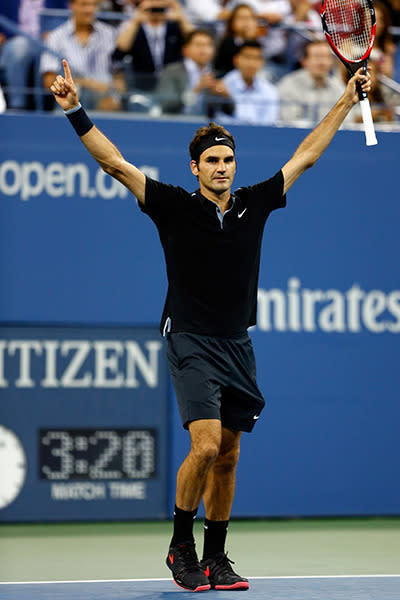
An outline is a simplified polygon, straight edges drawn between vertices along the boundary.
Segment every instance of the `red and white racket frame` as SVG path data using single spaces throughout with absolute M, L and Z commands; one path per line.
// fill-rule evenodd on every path
M 352 76 L 362 66 L 365 72 L 367 71 L 368 60 L 375 42 L 376 32 L 376 19 L 375 12 L 372 0 L 366 0 L 370 11 L 372 24 L 370 41 L 367 49 L 363 56 L 356 60 L 351 60 L 343 56 L 333 42 L 327 27 L 326 18 L 326 7 L 328 0 L 322 0 L 320 12 L 323 29 L 326 38 L 332 50 L 346 67 Z M 374 125 L 370 105 L 367 94 L 363 92 L 359 88 L 360 103 L 366 138 L 366 146 L 375 145 L 378 143 L 376 137 Z

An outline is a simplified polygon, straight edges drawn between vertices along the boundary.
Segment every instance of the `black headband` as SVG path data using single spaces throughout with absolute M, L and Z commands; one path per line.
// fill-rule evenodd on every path
M 235 152 L 235 143 L 229 138 L 223 134 L 219 135 L 214 133 L 210 133 L 202 138 L 196 146 L 192 153 L 191 157 L 197 164 L 202 153 L 209 148 L 216 145 L 225 145 L 229 147 Z

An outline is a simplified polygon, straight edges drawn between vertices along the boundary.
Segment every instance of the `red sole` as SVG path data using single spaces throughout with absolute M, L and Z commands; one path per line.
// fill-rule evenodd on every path
M 249 588 L 249 583 L 247 582 L 237 582 L 236 584 L 224 586 L 220 585 L 217 585 L 213 588 L 216 590 L 222 590 L 220 591 L 227 590 L 248 590 Z
M 211 585 L 208 584 L 208 585 L 199 586 L 195 589 L 186 588 L 179 584 L 173 579 L 174 583 L 179 587 L 187 591 L 194 592 L 198 592 L 207 591 L 211 589 Z

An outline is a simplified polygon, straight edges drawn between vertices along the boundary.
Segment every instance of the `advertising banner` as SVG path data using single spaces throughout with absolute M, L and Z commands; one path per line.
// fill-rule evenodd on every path
M 168 398 L 165 354 L 157 330 L 150 328 L 0 327 L 0 521 L 140 519 L 165 518 L 167 513 L 168 449 Z

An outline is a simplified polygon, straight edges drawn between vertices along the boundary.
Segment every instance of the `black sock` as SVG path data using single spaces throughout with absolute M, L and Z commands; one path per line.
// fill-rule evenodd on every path
M 187 511 L 180 509 L 175 505 L 174 512 L 174 528 L 173 535 L 170 546 L 174 546 L 180 543 L 185 542 L 194 542 L 193 531 L 193 527 L 194 521 L 196 517 L 198 508 L 192 511 Z
M 204 542 L 203 559 L 208 558 L 225 551 L 225 543 L 229 521 L 212 521 L 205 518 L 204 527 Z

